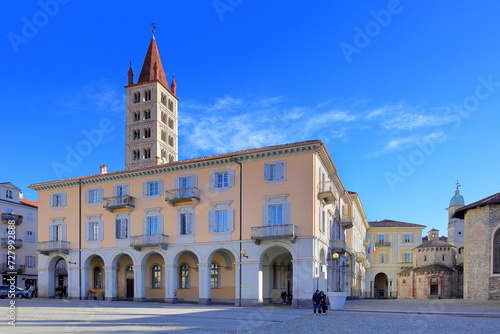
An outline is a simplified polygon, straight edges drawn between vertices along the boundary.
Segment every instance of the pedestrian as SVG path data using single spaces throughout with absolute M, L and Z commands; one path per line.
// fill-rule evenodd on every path
M 285 290 L 286 289 L 283 289 L 281 295 L 281 299 L 282 297 L 283 304 L 286 304 L 287 298 L 287 294 Z
M 30 298 L 33 298 L 35 289 L 34 286 L 35 285 L 31 285 L 28 290 Z
M 63 296 L 66 297 L 67 297 L 67 285 L 64 285 L 62 289 Z
M 292 291 L 291 290 L 289 294 L 288 298 L 289 296 L 289 301 L 290 305 L 294 305 L 292 303 L 293 299 L 293 295 Z
M 38 289 L 36 285 L 34 287 L 34 297 L 38 297 Z
M 329 304 L 329 299 L 327 295 L 322 291 L 320 293 L 321 297 L 322 295 L 321 303 L 321 307 L 323 311 L 323 315 L 327 315 L 327 312 Z
M 318 314 L 321 315 L 322 315 L 321 304 L 321 296 L 319 290 L 315 290 L 317 291 L 313 294 L 312 298 L 314 310 L 314 315 L 316 315 L 316 309 L 318 309 Z

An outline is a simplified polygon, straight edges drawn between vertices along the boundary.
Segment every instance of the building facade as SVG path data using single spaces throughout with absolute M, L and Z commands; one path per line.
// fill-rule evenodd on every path
M 447 242 L 455 247 L 457 251 L 456 258 L 457 256 L 457 263 L 459 264 L 463 263 L 464 239 L 464 219 L 455 218 L 453 217 L 455 212 L 461 207 L 465 206 L 465 202 L 464 197 L 460 194 L 459 185 L 457 181 L 457 187 L 455 191 L 455 195 L 451 198 L 449 207 L 446 209 L 448 212 L 448 238 Z
M 38 275 L 37 271 L 38 257 L 37 250 L 38 228 L 38 206 L 37 202 L 23 199 L 23 194 L 21 189 L 9 182 L 0 183 L 0 210 L 2 225 L 2 260 L 1 264 L 2 278 L 2 285 L 8 284 L 7 279 L 11 277 L 10 272 L 17 272 L 16 281 L 16 285 L 23 288 L 29 286 L 37 284 L 37 279 Z M 10 251 L 15 252 L 15 259 L 8 258 L 9 245 L 16 247 Z
M 484 300 L 489 299 L 496 300 L 500 300 L 500 193 L 496 194 L 462 207 L 455 211 L 453 218 L 464 219 L 464 240 L 465 244 L 464 251 L 464 299 L 475 299 Z
M 132 299 L 137 301 L 156 300 L 173 303 L 183 301 L 205 304 L 216 302 L 250 306 L 279 302 L 282 289 L 293 296 L 293 307 L 308 308 L 314 291 L 349 291 L 351 282 L 345 277 L 351 264 L 344 229 L 352 225 L 353 201 L 341 182 L 334 164 L 322 141 L 311 141 L 253 149 L 177 162 L 177 102 L 175 81 L 168 87 L 154 37 L 152 38 L 138 83 L 134 84 L 133 73 L 130 68 L 127 90 L 126 162 L 124 171 L 108 173 L 106 167 L 102 165 L 101 174 L 31 185 L 39 193 L 40 213 L 39 272 L 40 278 L 39 291 L 41 296 L 54 297 L 56 286 L 67 285 L 70 298 L 102 297 L 109 300 Z M 162 132 L 166 131 L 167 147 Z M 170 136 L 176 139 L 170 146 Z
M 367 276 L 367 288 L 370 298 L 397 298 L 398 288 L 397 273 L 404 268 L 412 266 L 413 260 L 413 249 L 420 244 L 422 230 L 427 226 L 385 219 L 381 221 L 369 222 L 368 236 L 370 249 L 369 256 L 370 267 Z M 373 244 L 376 248 L 373 252 Z

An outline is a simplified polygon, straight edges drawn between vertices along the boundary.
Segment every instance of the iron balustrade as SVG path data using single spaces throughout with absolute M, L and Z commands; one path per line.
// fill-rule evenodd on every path
M 297 226 L 292 224 L 288 224 L 284 225 L 277 225 L 267 226 L 251 227 L 251 238 L 256 244 L 260 244 L 260 241 L 264 239 L 276 239 L 287 238 L 293 243 L 295 242 L 297 235 Z
M 17 224 L 21 224 L 23 221 L 23 216 L 10 213 L 2 213 L 1 215 L 1 219 L 4 223 L 8 223 L 10 221 L 14 221 L 16 225 Z
M 200 190 L 195 187 L 190 187 L 188 188 L 182 188 L 167 190 L 165 193 L 165 201 L 171 205 L 175 205 L 175 203 L 181 202 L 192 201 L 199 204 L 200 198 Z
M 23 240 L 21 239 L 17 239 L 1 238 L 1 245 L 5 248 L 6 248 L 10 245 L 14 246 L 15 248 L 19 248 L 23 247 Z M 10 244 L 9 242 L 10 240 Z
M 391 245 L 391 243 L 386 241 L 379 241 L 375 243 L 375 246 L 378 247 L 390 247 Z
M 70 242 L 66 241 L 48 241 L 46 242 L 39 242 L 37 247 L 37 251 L 43 255 L 47 255 L 51 252 L 59 252 L 67 254 L 69 254 L 69 249 Z
M 153 247 L 157 246 L 163 249 L 167 249 L 168 243 L 168 236 L 161 234 L 154 235 L 144 235 L 132 236 L 130 240 L 130 246 L 137 250 L 141 250 L 141 248 L 146 247 Z
M 1 269 L 2 267 L 2 272 L 14 272 L 21 273 L 25 272 L 25 265 L 15 264 L 8 265 L 10 264 L 8 263 L 2 263 Z
M 134 210 L 135 208 L 135 197 L 128 195 L 123 195 L 121 196 L 107 197 L 103 199 L 103 208 L 111 212 L 117 209 L 128 208 L 126 209 Z

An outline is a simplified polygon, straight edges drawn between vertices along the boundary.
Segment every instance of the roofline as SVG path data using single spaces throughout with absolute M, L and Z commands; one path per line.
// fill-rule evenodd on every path
M 369 226 L 364 209 L 361 202 L 359 195 L 355 192 L 350 192 L 350 196 L 353 196 L 355 202 L 361 214 L 364 225 L 367 230 L 369 229 Z
M 319 140 L 320 146 L 321 147 L 317 150 L 321 159 L 329 171 L 330 176 L 335 181 L 333 182 L 337 181 L 339 188 L 343 188 L 343 194 L 339 197 L 344 197 L 352 206 L 352 200 L 348 192 L 345 188 L 343 184 L 338 175 L 338 172 L 328 151 L 326 148 L 325 144 Z M 321 148 L 325 154 L 323 156 L 321 153 Z M 325 158 L 329 164 L 325 163 Z

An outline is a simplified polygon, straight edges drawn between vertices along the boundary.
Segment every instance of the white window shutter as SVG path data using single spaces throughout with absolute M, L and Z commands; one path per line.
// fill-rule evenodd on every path
M 216 232 L 215 221 L 215 215 L 216 211 L 214 210 L 209 210 L 209 232 Z
M 160 179 L 159 178 L 158 185 L 158 190 L 160 196 L 164 191 L 164 180 Z
M 215 180 L 216 182 L 215 177 L 216 179 L 216 173 L 214 172 L 213 171 L 210 175 L 210 184 L 209 188 L 211 189 L 215 189 L 216 187 Z
M 264 206 L 263 204 L 262 215 L 262 226 L 268 226 L 269 224 L 268 210 L 268 206 L 266 203 Z
M 121 219 L 121 228 L 122 238 L 129 238 L 129 219 L 127 218 L 123 219 Z
M 143 183 L 143 196 L 148 196 L 147 181 Z
M 50 207 L 54 207 L 53 204 L 53 200 L 54 194 L 51 194 L 50 197 Z
M 99 240 L 103 240 L 104 235 L 102 234 L 104 234 L 103 227 L 104 227 L 103 225 L 103 221 L 100 221 L 96 224 L 98 224 L 98 234 L 97 239 Z
M 232 169 L 231 168 L 228 172 L 228 183 L 229 187 L 231 187 L 235 185 L 235 171 Z
M 60 225 L 61 227 L 61 237 L 63 241 L 67 241 L 66 228 L 66 224 L 62 224 Z
M 227 219 L 228 231 L 234 231 L 234 209 L 230 208 L 228 208 L 227 211 Z
M 175 180 L 175 189 L 179 189 L 180 177 L 177 177 Z
M 88 188 L 85 192 L 85 203 L 88 204 L 89 202 L 89 192 Z
M 285 162 L 279 162 L 276 164 L 277 168 L 277 179 L 285 179 Z
M 189 224 L 188 225 L 189 229 L 189 233 L 187 234 L 194 234 L 194 217 L 193 213 L 189 213 L 188 216 L 188 220 Z
M 86 232 L 85 240 L 89 241 L 90 239 L 91 233 L 90 226 L 90 222 L 87 221 L 85 224 L 85 228 Z
M 113 197 L 119 196 L 118 195 L 117 186 L 114 186 L 113 189 Z
M 192 177 L 191 175 L 191 181 L 192 187 L 196 188 L 198 187 L 197 178 L 198 176 L 197 175 L 193 175 Z
M 103 194 L 104 190 L 103 188 L 99 188 L 99 202 L 102 202 L 103 200 Z
M 54 241 L 54 225 L 50 225 L 49 228 L 49 241 Z
M 118 239 L 122 238 L 121 231 L 121 220 L 119 219 L 115 219 L 115 235 L 116 239 Z
M 66 194 L 64 191 L 61 195 L 61 200 L 63 208 L 65 205 L 66 207 Z
M 150 234 L 149 230 L 149 226 L 147 217 L 143 217 L 143 235 L 148 235 Z
M 264 179 L 266 180 L 270 180 L 270 164 L 266 163 L 264 165 Z
M 124 185 L 123 188 L 123 195 L 129 195 L 129 185 L 128 183 Z
M 285 225 L 290 224 L 291 220 L 290 210 L 291 208 L 290 203 L 286 202 L 284 203 L 283 204 L 283 224 Z M 324 216 L 322 213 L 322 217 L 324 220 Z

